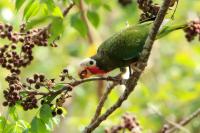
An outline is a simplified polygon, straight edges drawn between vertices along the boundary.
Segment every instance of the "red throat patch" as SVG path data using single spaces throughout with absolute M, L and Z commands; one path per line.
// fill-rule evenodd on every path
M 88 70 L 93 74 L 106 74 L 107 72 L 98 68 L 99 67 L 93 66 L 91 67 L 87 67 Z

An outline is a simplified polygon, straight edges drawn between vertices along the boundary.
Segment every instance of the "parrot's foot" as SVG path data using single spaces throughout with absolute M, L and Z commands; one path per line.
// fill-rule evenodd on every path
M 141 69 L 137 67 L 137 64 L 140 62 L 135 63 L 131 64 L 131 69 L 132 67 L 133 71 L 138 72 L 142 72 L 142 70 Z M 143 66 L 146 66 L 148 64 L 146 63 L 141 63 L 141 62 L 139 63 Z
M 128 66 L 129 70 L 129 78 L 132 74 L 132 68 L 129 64 L 129 68 Z
M 139 68 L 135 66 L 132 66 L 133 71 L 137 72 L 141 72 L 142 70 Z
M 120 82 L 121 85 L 121 81 L 122 79 L 120 74 L 114 77 L 108 76 L 107 79 L 110 80 L 118 82 Z
M 126 68 L 125 67 L 121 67 L 120 70 L 121 73 L 126 73 Z

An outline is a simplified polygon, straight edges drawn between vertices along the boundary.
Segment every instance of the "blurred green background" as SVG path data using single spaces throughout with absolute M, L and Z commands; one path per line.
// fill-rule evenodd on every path
M 197 39 L 190 43 L 186 41 L 183 31 L 177 31 L 155 42 L 151 56 L 148 62 L 148 66 L 142 76 L 135 90 L 126 102 L 104 122 L 95 131 L 95 133 L 102 133 L 104 129 L 120 122 L 120 118 L 125 112 L 129 112 L 135 115 L 141 126 L 144 133 L 156 133 L 163 125 L 168 120 L 177 122 L 195 110 L 200 107 L 200 43 Z M 50 78 L 58 77 L 63 68 L 67 67 L 69 71 L 74 77 L 78 77 L 77 73 L 79 64 L 82 59 L 94 53 L 97 46 L 104 40 L 116 32 L 122 30 L 126 25 L 126 21 L 130 24 L 134 24 L 138 23 L 140 11 L 138 10 L 136 0 L 132 0 L 132 3 L 126 6 L 121 6 L 117 0 L 86 0 L 84 4 L 87 11 L 93 11 L 97 16 L 93 25 L 90 23 L 94 39 L 94 44 L 90 45 L 86 35 L 77 31 L 74 27 L 71 20 L 75 14 L 79 13 L 79 9 L 75 6 L 64 19 L 64 33 L 58 42 L 58 48 L 44 47 L 35 48 L 34 53 L 35 59 L 30 66 L 22 70 L 21 78 L 24 79 L 36 72 L 45 74 Z M 67 109 L 67 115 L 61 118 L 60 124 L 56 126 L 53 133 L 73 133 L 80 132 L 89 122 L 95 111 L 98 100 L 96 93 L 97 82 L 90 82 L 77 87 L 73 92 L 73 98 L 67 99 L 64 107 Z M 15 11 L 15 0 L 0 0 L 0 22 L 14 24 L 15 30 L 19 30 L 19 26 L 23 21 L 23 10 Z M 200 12 L 200 0 L 180 0 L 174 19 L 180 22 L 193 19 L 197 19 Z M 124 88 L 119 86 L 111 94 L 103 109 L 104 110 L 113 104 L 119 96 Z M 0 67 L 0 100 L 4 101 L 2 90 L 8 87 L 4 79 L 9 72 Z M 35 110 L 26 112 L 19 108 L 17 111 L 21 119 L 30 122 L 38 110 Z M 200 122 L 198 118 L 185 127 L 192 133 L 200 133 Z M 56 5 L 63 9 L 70 3 L 67 1 L 55 0 Z M 8 109 L 0 104 L 0 112 L 2 116 L 6 116 Z M 6 42 L 0 38 L 0 46 Z M 164 0 L 156 0 L 157 3 L 161 3 Z M 33 17 L 40 17 L 39 13 Z M 80 21 L 79 25 L 83 24 Z M 45 24 L 38 26 L 44 26 Z

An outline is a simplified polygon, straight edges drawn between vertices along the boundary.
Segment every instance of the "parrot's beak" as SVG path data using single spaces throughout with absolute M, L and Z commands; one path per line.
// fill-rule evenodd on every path
M 89 78 L 92 74 L 91 73 L 88 69 L 83 69 L 79 71 L 79 74 L 78 74 L 81 79 Z

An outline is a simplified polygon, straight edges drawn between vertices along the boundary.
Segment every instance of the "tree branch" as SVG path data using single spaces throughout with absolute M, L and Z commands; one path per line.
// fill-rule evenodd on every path
M 94 45 L 95 41 L 94 35 L 91 28 L 90 23 L 88 20 L 86 15 L 87 11 L 85 7 L 84 2 L 83 0 L 80 0 L 79 5 L 79 7 L 78 5 L 81 15 L 81 17 L 87 29 L 87 33 L 88 43 L 90 45 Z M 99 101 L 101 96 L 102 96 L 103 92 L 104 83 L 101 79 L 99 82 L 98 80 L 97 89 L 97 97 Z
M 68 14 L 71 9 L 71 8 L 76 4 L 72 1 L 66 9 L 64 9 L 63 14 L 64 17 Z
M 114 77 L 96 77 L 84 79 L 78 80 L 76 80 L 72 82 L 61 83 L 57 83 L 57 85 L 59 84 L 68 85 L 72 87 L 75 87 L 79 85 L 87 82 L 96 81 L 103 81 L 103 80 L 107 81 L 111 81 L 115 84 L 120 84 L 124 83 L 125 80 L 118 77 L 118 75 Z M 56 91 L 42 92 L 28 91 L 30 90 L 21 91 L 24 92 L 35 93 L 37 95 L 48 96 L 53 95 L 55 95 L 53 96 L 58 95 L 65 91 L 68 91 L 68 88 L 64 87 L 63 88 Z
M 115 83 L 108 84 L 107 88 L 106 88 L 104 93 L 100 99 L 99 104 L 97 106 L 95 114 L 91 120 L 90 124 L 92 124 L 99 116 L 101 114 L 102 108 L 104 105 L 105 101 L 106 101 L 108 96 L 112 90 L 116 85 L 117 85 L 119 84 L 115 82 Z
M 192 121 L 194 119 L 200 115 L 200 108 L 197 109 L 197 110 L 190 115 L 185 118 L 176 125 L 178 125 L 182 127 L 186 125 Z M 180 128 L 177 127 L 172 125 L 172 127 L 168 129 L 167 128 L 164 132 L 163 130 L 163 133 L 172 133 L 176 131 L 176 130 Z
M 66 17 L 69 12 L 75 4 L 73 1 L 63 10 L 63 16 Z M 47 31 L 51 28 L 51 24 L 51 23 L 47 25 L 49 26 L 44 27 L 42 31 L 41 32 Z
M 126 83 L 126 88 L 124 92 L 119 98 L 116 103 L 111 106 L 105 113 L 98 117 L 98 119 L 86 127 L 85 128 L 83 132 L 85 133 L 89 133 L 96 129 L 101 123 L 103 121 L 118 108 L 121 106 L 121 105 L 128 97 L 134 89 L 140 76 L 146 65 L 143 64 L 146 64 L 150 54 L 153 43 L 155 39 L 160 26 L 170 5 L 170 1 L 172 0 L 165 0 L 162 5 L 159 11 L 155 21 L 151 30 L 145 43 L 143 51 L 142 51 L 140 59 L 139 58 L 140 63 L 137 64 L 137 67 L 142 71 L 137 71 L 133 73 Z
M 82 19 L 84 22 L 86 26 L 88 31 L 87 32 L 88 39 L 90 46 L 93 42 L 94 44 L 94 40 L 91 30 L 91 28 L 90 28 L 88 20 L 86 16 L 86 12 L 84 6 L 83 0 L 80 0 L 79 7 Z
M 90 124 L 91 124 L 98 118 L 101 113 L 102 107 L 103 109 L 104 104 L 107 99 L 108 96 L 114 87 L 120 84 L 124 84 L 122 83 L 122 79 L 121 76 L 126 72 L 124 71 L 122 72 L 115 77 L 117 79 L 121 79 L 121 81 L 111 83 L 110 85 L 109 83 L 104 93 L 101 97 L 96 109 L 95 114 L 91 120 Z

